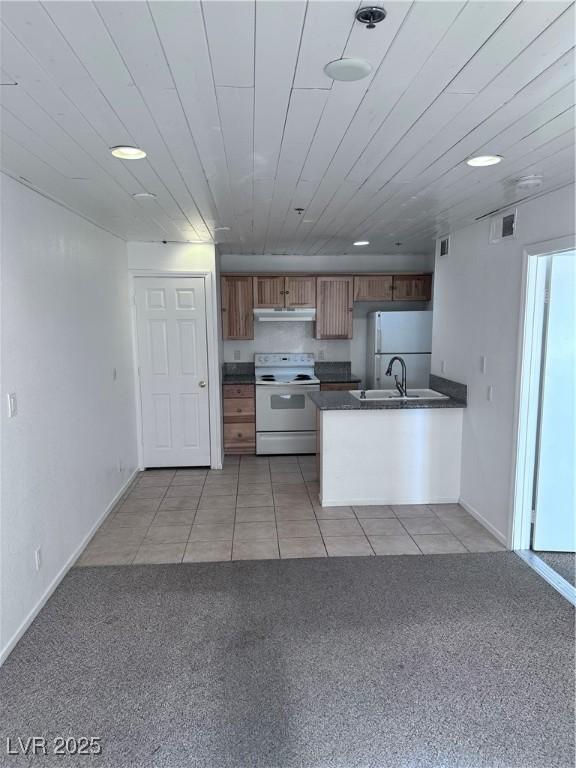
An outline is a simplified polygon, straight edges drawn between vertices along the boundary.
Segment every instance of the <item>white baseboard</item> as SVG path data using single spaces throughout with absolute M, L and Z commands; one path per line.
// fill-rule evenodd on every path
M 98 528 L 132 483 L 139 470 L 135 469 L 127 480 L 108 505 L 102 514 L 95 523 L 49 585 L 37 603 L 28 614 L 18 629 L 0 653 L 0 666 L 3 664 L 38 614 L 87 545 Z
M 424 501 L 420 498 L 396 498 L 392 500 L 390 498 L 346 499 L 333 500 L 321 498 L 321 505 L 326 507 L 335 506 L 382 506 L 399 505 L 444 504 L 459 503 L 457 499 L 452 497 L 448 498 L 438 498 L 430 500 L 429 498 Z
M 499 530 L 471 505 L 466 502 L 461 498 L 458 503 L 473 517 L 484 527 L 488 530 L 489 533 L 493 536 L 503 545 L 508 548 L 507 536 Z

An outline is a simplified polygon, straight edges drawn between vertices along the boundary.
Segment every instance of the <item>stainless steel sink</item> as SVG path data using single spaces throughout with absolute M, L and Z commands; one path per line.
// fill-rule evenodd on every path
M 449 399 L 448 396 L 431 389 L 408 389 L 406 397 L 401 396 L 397 390 L 355 390 L 350 392 L 351 395 L 360 400 L 371 401 L 396 400 L 404 401 L 417 400 L 430 400 Z

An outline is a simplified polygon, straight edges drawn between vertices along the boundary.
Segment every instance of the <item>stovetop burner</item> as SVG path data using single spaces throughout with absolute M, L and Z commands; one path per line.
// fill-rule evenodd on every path
M 260 376 L 260 379 L 264 381 L 275 381 L 276 379 L 277 378 L 273 375 L 265 374 Z
M 310 375 L 306 374 L 298 374 L 295 376 L 295 380 L 311 380 L 312 377 Z

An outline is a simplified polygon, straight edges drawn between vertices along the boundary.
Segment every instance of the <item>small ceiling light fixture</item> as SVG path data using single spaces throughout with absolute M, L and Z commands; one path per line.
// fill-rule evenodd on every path
M 324 68 L 325 75 L 334 80 L 351 82 L 359 80 L 368 76 L 372 72 L 372 67 L 367 61 L 357 58 L 341 58 L 328 63 Z
M 495 165 L 501 162 L 503 158 L 499 155 L 481 155 L 468 158 L 466 161 L 467 164 L 472 167 L 485 167 Z
M 356 241 L 352 244 L 355 246 L 365 246 L 370 244 L 370 242 L 366 240 L 358 240 L 360 241 Z
M 156 198 L 156 194 L 149 192 L 139 192 L 132 194 L 133 198 L 138 199 L 154 199 Z
M 377 24 L 384 20 L 386 16 L 386 12 L 383 7 L 375 6 L 371 6 L 358 9 L 355 14 L 356 20 L 360 23 L 365 24 L 367 29 L 374 29 L 376 24 Z
M 303 214 L 305 209 L 301 207 L 298 207 L 294 208 L 294 210 L 298 215 L 302 215 Z
M 125 160 L 142 159 L 146 157 L 146 152 L 139 148 L 131 146 L 120 145 L 109 148 L 111 153 L 114 157 Z

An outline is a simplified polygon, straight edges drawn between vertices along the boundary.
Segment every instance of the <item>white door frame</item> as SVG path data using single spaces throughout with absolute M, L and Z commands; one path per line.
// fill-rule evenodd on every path
M 130 292 L 132 327 L 132 336 L 136 409 L 137 445 L 139 470 L 144 469 L 142 404 L 139 377 L 138 375 L 139 361 L 135 296 L 135 280 L 139 278 L 190 278 L 199 277 L 204 279 L 205 291 L 206 325 L 208 364 L 210 437 L 211 469 L 221 469 L 223 464 L 223 451 L 221 389 L 216 287 L 214 275 L 209 271 L 173 271 L 154 269 L 131 270 Z
M 576 240 L 574 234 L 525 246 L 523 257 L 523 272 L 516 391 L 516 405 L 514 419 L 514 430 L 515 434 L 512 495 L 512 512 L 508 535 L 509 547 L 514 550 L 530 550 L 531 522 L 537 436 L 544 308 L 543 293 L 545 286 L 545 271 L 539 258 L 576 249 Z

